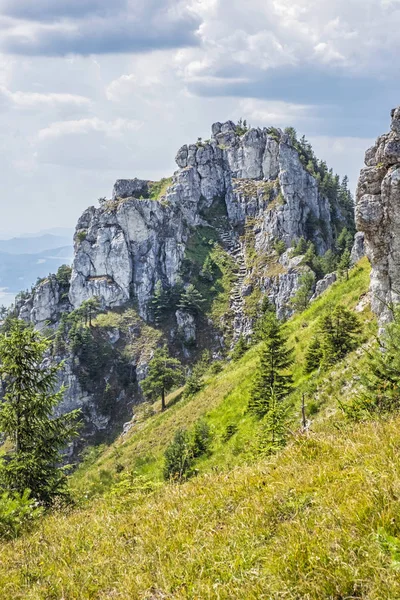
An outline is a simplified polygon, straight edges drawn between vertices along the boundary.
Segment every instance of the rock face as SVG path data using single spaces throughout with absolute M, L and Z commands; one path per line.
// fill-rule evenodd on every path
M 179 168 L 161 202 L 149 199 L 149 182 L 140 180 L 119 180 L 114 187 L 113 200 L 102 202 L 100 208 L 90 207 L 79 220 L 75 236 L 75 256 L 69 299 L 75 309 L 91 296 L 99 296 L 104 308 L 114 308 L 132 300 L 137 302 L 141 316 L 147 318 L 147 307 L 157 281 L 161 280 L 165 286 L 173 286 L 179 276 L 185 255 L 186 245 L 194 226 L 213 224 L 220 235 L 227 232 L 238 240 L 250 223 L 256 253 L 269 253 L 275 241 L 280 240 L 288 247 L 302 237 L 313 241 L 320 254 L 333 246 L 334 234 L 331 216 L 333 210 L 340 215 L 339 206 L 332 208 L 327 200 L 319 191 L 316 179 L 307 172 L 288 136 L 279 132 L 271 136 L 266 129 L 250 129 L 241 135 L 233 121 L 213 124 L 211 141 L 182 146 L 175 159 Z M 223 208 L 223 213 L 210 220 L 216 204 Z M 286 276 L 284 296 L 290 295 L 290 284 Z M 271 288 L 277 288 L 276 277 Z
M 352 267 L 354 265 L 365 256 L 365 247 L 364 232 L 357 232 L 355 236 L 353 247 L 351 252 L 351 256 L 350 258 Z
M 164 281 L 168 285 L 174 285 L 183 259 L 188 229 L 178 211 L 169 208 L 156 201 L 131 199 L 106 202 L 98 209 L 91 207 L 80 218 L 75 236 L 75 257 L 69 298 L 74 308 L 78 307 L 86 300 L 94 296 L 99 297 L 104 308 L 112 308 L 123 305 L 132 298 L 137 299 L 140 314 L 145 317 L 147 303 L 158 280 Z
M 317 298 L 324 292 L 334 283 L 336 282 L 337 278 L 337 277 L 336 273 L 332 273 L 328 274 L 322 279 L 316 283 L 315 291 L 313 297 L 312 295 L 311 301 L 315 300 Z
M 374 146 L 367 151 L 365 157 L 365 167 L 361 170 L 356 197 L 356 218 L 357 228 L 364 234 L 366 253 L 371 263 L 372 268 L 371 279 L 371 304 L 374 311 L 379 317 L 381 325 L 391 319 L 390 304 L 399 302 L 400 298 L 400 107 L 393 110 L 391 114 L 392 119 L 390 132 L 379 137 Z
M 71 311 L 71 306 L 68 299 L 68 289 L 63 285 L 58 282 L 56 276 L 50 276 L 35 286 L 33 292 L 28 298 L 17 303 L 16 308 L 20 318 L 29 323 L 33 324 L 38 330 L 57 325 L 62 314 Z
M 149 196 L 150 190 L 149 186 L 150 182 L 146 180 L 141 180 L 136 178 L 131 180 L 121 179 L 122 180 L 117 180 L 114 186 L 112 194 L 112 199 L 115 200 L 119 198 L 121 199 L 130 197 L 139 198 L 143 197 L 144 198 Z

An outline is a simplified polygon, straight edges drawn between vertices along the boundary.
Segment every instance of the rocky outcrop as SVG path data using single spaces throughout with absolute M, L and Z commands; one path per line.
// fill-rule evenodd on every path
M 68 299 L 68 288 L 57 280 L 56 276 L 52 275 L 45 279 L 35 286 L 31 295 L 24 299 L 17 302 L 15 307 L 18 315 L 23 320 L 34 325 L 39 331 L 46 327 L 53 327 L 57 325 L 63 313 L 67 313 L 72 309 Z
M 365 167 L 361 171 L 356 194 L 356 218 L 357 228 L 364 234 L 366 253 L 371 263 L 372 268 L 371 277 L 371 307 L 379 317 L 381 325 L 391 318 L 391 304 L 399 302 L 400 298 L 400 107 L 393 110 L 391 114 L 392 119 L 390 132 L 379 137 L 374 146 L 367 151 L 365 157 Z
M 266 129 L 250 129 L 243 134 L 232 121 L 213 124 L 211 141 L 182 146 L 176 157 L 178 169 L 161 202 L 148 198 L 151 182 L 139 180 L 119 180 L 114 187 L 113 200 L 102 202 L 99 208 L 90 207 L 79 220 L 75 236 L 75 257 L 69 299 L 75 309 L 91 296 L 99 296 L 104 307 L 114 308 L 132 300 L 137 302 L 141 316 L 147 318 L 147 307 L 157 281 L 162 281 L 165 286 L 173 286 L 180 274 L 187 243 L 193 228 L 200 225 L 217 226 L 234 236 L 238 242 L 246 227 L 251 226 L 254 248 L 257 253 L 269 253 L 277 239 L 288 246 L 302 237 L 313 241 L 320 254 L 333 246 L 334 232 L 331 220 L 332 208 L 326 198 L 320 193 L 316 179 L 307 172 L 288 136 L 276 130 L 273 136 Z M 286 296 L 294 277 L 286 278 L 284 286 Z M 224 214 L 214 214 L 216 204 L 223 208 Z M 335 207 L 336 214 L 340 213 L 339 207 Z
M 146 180 L 142 180 L 135 178 L 130 180 L 124 179 L 117 180 L 114 186 L 112 194 L 112 198 L 113 200 L 126 198 L 130 197 L 139 198 L 145 198 L 149 197 L 150 191 L 150 186 L 151 182 Z
M 360 260 L 365 256 L 365 247 L 364 232 L 356 232 L 354 242 L 352 249 L 350 259 L 352 267 Z
M 125 304 L 132 298 L 137 301 L 140 314 L 145 317 L 147 313 L 147 304 L 152 294 L 156 282 L 160 280 L 169 285 L 174 285 L 184 256 L 185 244 L 189 231 L 180 213 L 172 208 L 164 206 L 157 201 L 130 199 L 106 202 L 98 209 L 91 207 L 80 218 L 75 236 L 75 257 L 69 297 L 73 307 L 77 308 L 86 300 L 94 296 L 100 298 L 104 308 L 113 308 Z
M 315 291 L 312 297 L 311 296 L 311 301 L 313 301 L 317 298 L 324 292 L 332 285 L 336 282 L 337 278 L 337 277 L 336 273 L 329 273 L 331 274 L 327 274 L 324 278 L 317 282 L 315 287 Z

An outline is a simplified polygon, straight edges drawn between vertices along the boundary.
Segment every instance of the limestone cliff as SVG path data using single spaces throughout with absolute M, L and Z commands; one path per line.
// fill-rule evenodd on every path
M 333 213 L 340 219 L 340 206 L 331 206 L 327 198 L 320 193 L 316 178 L 309 173 L 301 162 L 299 154 L 288 136 L 275 129 L 272 135 L 265 129 L 251 129 L 241 133 L 233 122 L 213 124 L 211 141 L 182 146 L 175 159 L 179 168 L 161 197 L 151 200 L 151 182 L 137 180 L 117 182 L 110 201 L 104 201 L 99 208 L 90 207 L 78 222 L 75 238 L 75 256 L 69 299 L 75 309 L 85 300 L 94 296 L 101 298 L 104 307 L 114 308 L 134 299 L 142 317 L 147 318 L 147 307 L 157 281 L 162 281 L 165 286 L 173 286 L 180 275 L 187 245 L 195 227 L 210 226 L 217 230 L 219 242 L 229 251 L 240 244 L 246 232 L 256 253 L 264 255 L 273 268 L 256 274 L 256 280 L 263 278 L 265 291 L 270 291 L 280 313 L 284 312 L 288 300 L 297 287 L 296 271 L 282 264 L 276 268 L 279 256 L 273 256 L 274 243 L 279 240 L 288 248 L 302 237 L 313 240 L 319 255 L 333 247 L 336 233 L 332 221 Z M 247 270 L 243 280 L 254 275 L 254 265 Z M 280 282 L 286 290 L 281 301 Z M 245 262 L 246 247 L 241 258 Z
M 391 114 L 392 119 L 390 132 L 379 137 L 374 146 L 367 150 L 365 157 L 365 167 L 361 170 L 356 197 L 356 220 L 358 229 L 364 233 L 366 253 L 372 265 L 371 282 L 371 301 L 373 309 L 379 317 L 382 325 L 391 318 L 391 304 L 400 302 L 400 107 L 393 110 Z

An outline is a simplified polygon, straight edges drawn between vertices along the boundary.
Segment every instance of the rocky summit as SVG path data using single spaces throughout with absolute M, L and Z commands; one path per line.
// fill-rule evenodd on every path
M 241 335 L 249 337 L 267 301 L 280 318 L 286 318 L 294 312 L 293 300 L 301 287 L 305 273 L 311 274 L 308 295 L 316 297 L 335 280 L 334 267 L 339 248 L 351 247 L 354 231 L 353 206 L 346 178 L 342 183 L 322 161 L 318 161 L 305 138 L 298 140 L 293 129 L 253 128 L 227 121 L 213 124 L 211 139 L 182 146 L 176 156 L 177 170 L 171 178 L 157 182 L 138 179 L 117 180 L 110 199 L 103 198 L 84 212 L 77 224 L 74 240 L 75 257 L 68 279 L 52 276 L 38 283 L 30 294 L 19 299 L 16 306 L 19 316 L 40 329 L 51 327 L 58 337 L 57 360 L 65 360 L 66 406 L 84 408 L 91 433 L 109 429 L 111 423 L 129 412 L 131 405 L 141 399 L 140 380 L 145 376 L 148 361 L 161 338 L 167 341 L 175 354 L 190 364 L 206 349 L 218 358 L 226 355 Z M 91 299 L 96 300 L 102 313 L 94 328 L 96 351 L 105 355 L 101 372 L 85 364 L 90 359 L 69 340 L 70 318 Z M 128 390 L 117 367 L 130 375 Z M 104 407 L 106 389 L 110 399 Z

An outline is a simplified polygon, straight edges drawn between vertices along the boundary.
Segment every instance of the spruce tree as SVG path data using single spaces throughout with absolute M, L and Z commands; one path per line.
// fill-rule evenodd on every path
M 301 311 L 306 309 L 308 305 L 314 289 L 315 283 L 315 276 L 313 272 L 309 271 L 300 276 L 300 286 L 299 288 L 291 300 L 292 305 L 296 311 Z
M 161 397 L 162 411 L 166 408 L 165 398 L 166 394 L 175 386 L 182 382 L 182 367 L 180 361 L 169 356 L 166 346 L 156 350 L 152 359 L 149 364 L 148 375 L 140 384 L 144 395 L 151 400 L 155 400 Z
M 169 306 L 169 302 L 168 293 L 164 289 L 161 280 L 157 280 L 154 290 L 153 296 L 150 301 L 150 311 L 155 322 L 158 326 L 162 321 Z
M 163 470 L 164 479 L 169 480 L 181 480 L 189 475 L 194 461 L 193 450 L 190 435 L 186 430 L 181 429 L 176 432 L 173 440 L 167 448 L 164 455 L 164 472 Z
M 322 351 L 322 363 L 328 365 L 333 364 L 344 358 L 347 354 L 358 346 L 360 338 L 361 329 L 361 325 L 357 316 L 343 306 L 337 306 L 332 312 L 327 314 L 321 319 L 320 330 L 320 339 Z
M 360 393 L 346 410 L 350 416 L 359 418 L 368 415 L 391 413 L 400 409 L 400 308 L 395 308 L 393 322 L 387 325 L 384 334 L 378 339 L 378 343 L 372 348 L 367 350 L 367 363 L 362 375 L 362 389 Z
M 204 304 L 204 299 L 199 291 L 195 287 L 192 283 L 183 292 L 179 301 L 178 306 L 181 309 L 186 310 L 194 314 L 200 313 L 202 311 Z
M 306 362 L 305 367 L 305 373 L 310 373 L 319 367 L 321 363 L 323 355 L 323 350 L 321 346 L 321 341 L 319 336 L 314 336 L 312 340 L 310 346 L 306 352 L 305 359 Z
M 61 459 L 60 453 L 77 433 L 78 427 L 77 420 L 79 411 L 74 411 L 62 416 L 55 416 L 55 409 L 62 400 L 64 389 L 54 392 L 60 365 L 45 365 L 44 361 L 51 343 L 21 321 L 14 320 L 11 324 L 8 332 L 0 337 L 0 375 L 3 387 L 3 401 L 0 407 L 0 430 L 5 437 L 7 450 L 1 460 L 0 471 L 0 484 L 5 490 L 15 492 L 22 495 L 27 488 L 36 500 L 45 505 L 51 504 L 55 497 L 64 495 L 66 488 L 66 472 L 60 465 Z
M 263 420 L 263 427 L 260 442 L 260 452 L 270 452 L 284 445 L 286 440 L 288 417 L 288 407 L 285 401 L 279 400 L 273 389 L 271 389 L 269 409 Z
M 288 370 L 292 364 L 292 351 L 287 348 L 283 336 L 280 323 L 274 314 L 268 313 L 265 317 L 259 330 L 259 334 L 263 340 L 260 351 L 260 363 L 255 378 L 248 407 L 249 412 L 259 417 L 262 417 L 269 412 L 271 401 L 271 395 L 275 394 L 277 401 L 281 401 L 292 389 L 292 377 Z

